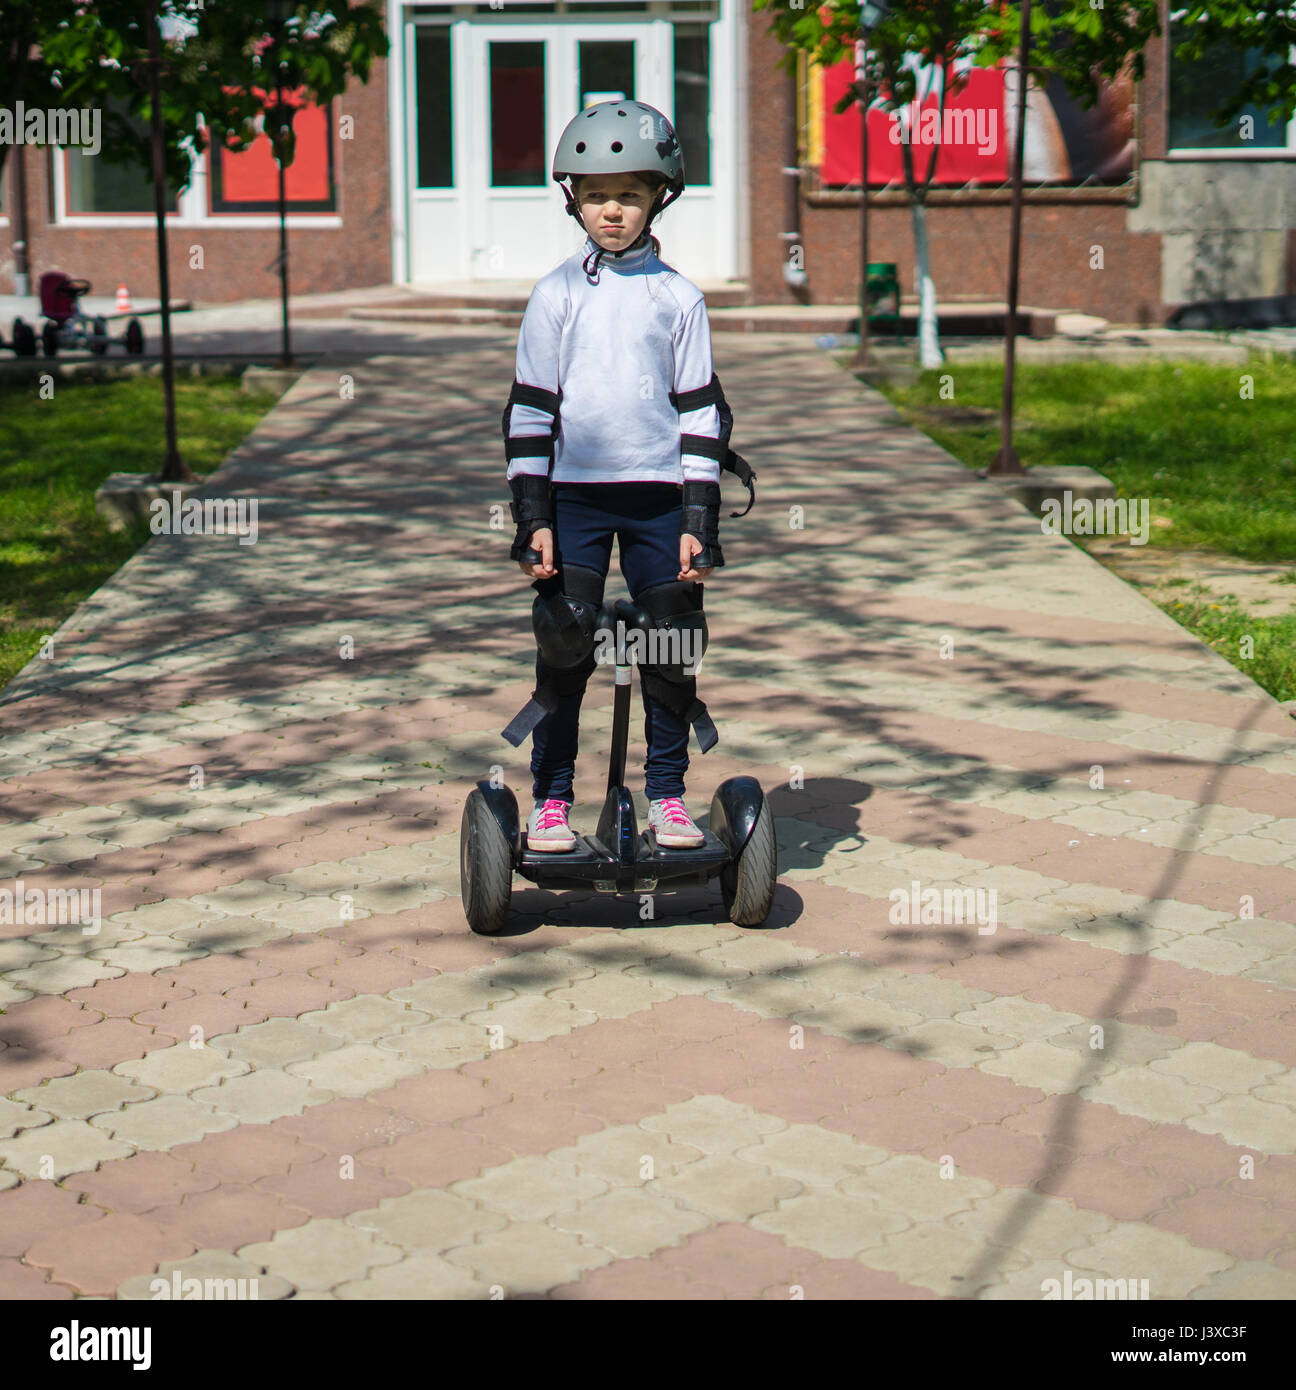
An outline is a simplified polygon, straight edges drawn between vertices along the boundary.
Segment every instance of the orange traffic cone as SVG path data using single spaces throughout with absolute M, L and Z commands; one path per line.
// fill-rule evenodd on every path
M 126 285 L 123 283 L 118 286 L 116 293 L 116 311 L 121 312 L 130 312 L 132 308 L 130 297 Z

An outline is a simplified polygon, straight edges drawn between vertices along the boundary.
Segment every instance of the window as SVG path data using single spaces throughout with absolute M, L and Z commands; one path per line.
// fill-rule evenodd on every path
M 69 215 L 138 213 L 152 215 L 155 211 L 153 186 L 149 173 L 151 165 L 151 128 L 148 121 L 129 114 L 123 105 L 113 104 L 139 139 L 138 152 L 128 163 L 111 163 L 102 153 L 90 156 L 77 147 L 52 151 L 54 157 L 64 159 L 67 196 L 66 210 Z M 168 186 L 166 204 L 168 213 L 175 213 L 179 190 L 174 184 Z
M 709 122 L 710 96 L 710 25 L 699 23 L 678 23 L 674 25 L 675 109 L 675 128 L 684 156 L 686 182 L 691 186 L 711 185 L 711 152 Z
M 578 105 L 580 109 L 598 100 L 633 100 L 635 96 L 635 45 L 633 41 L 593 41 L 581 40 L 578 45 L 579 94 Z
M 1173 19 L 1170 28 L 1170 65 L 1168 143 L 1169 150 L 1232 151 L 1264 150 L 1283 151 L 1294 147 L 1286 123 L 1271 124 L 1261 108 L 1250 104 L 1224 128 L 1216 125 L 1210 115 L 1241 82 L 1266 63 L 1263 50 L 1222 47 L 1195 62 L 1174 59 L 1174 50 L 1186 36 L 1185 25 Z M 1243 138 L 1243 117 L 1251 117 L 1249 138 Z
M 415 47 L 415 96 L 417 115 L 417 132 L 416 175 L 418 188 L 448 188 L 454 185 L 451 65 L 451 43 L 449 26 L 423 26 L 416 28 Z
M 292 127 L 296 140 L 293 162 L 285 170 L 285 201 L 288 212 L 334 212 L 337 206 L 332 129 L 332 105 L 320 107 L 296 103 Z M 235 153 L 212 141 L 208 148 L 211 176 L 211 212 L 215 214 L 278 212 L 279 170 L 269 137 L 263 130 L 248 149 Z
M 542 187 L 546 186 L 545 75 L 545 42 L 489 42 L 491 186 L 498 187 Z

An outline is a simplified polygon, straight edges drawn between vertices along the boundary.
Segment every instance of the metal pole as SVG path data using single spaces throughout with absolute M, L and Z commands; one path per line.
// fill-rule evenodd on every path
M 1015 343 L 1017 327 L 1026 101 L 1029 76 L 1030 0 L 1022 0 L 1022 34 L 1018 75 L 1017 114 L 1009 257 L 1007 318 L 1005 332 L 1005 357 L 1001 428 L 1001 445 L 988 472 L 992 474 L 1021 474 L 1024 470 L 1012 442 L 1013 411 L 1015 380 Z
M 278 365 L 282 367 L 291 367 L 293 363 L 290 344 L 289 323 L 288 257 L 286 223 L 286 206 L 284 158 L 282 68 L 276 72 L 276 118 L 280 123 L 275 142 L 278 166 L 279 232 L 279 273 L 281 281 L 282 328 L 281 356 Z
M 859 332 L 859 343 L 853 366 L 866 367 L 870 366 L 869 345 L 869 313 L 868 276 L 869 254 L 868 191 L 868 110 L 870 99 L 868 83 L 867 53 L 868 33 L 862 29 L 861 36 L 864 47 L 861 110 L 861 200 L 860 223 L 860 274 L 861 278 Z
M 146 18 L 152 138 L 152 162 L 161 313 L 166 449 L 161 480 L 167 482 L 195 481 L 195 476 L 180 457 L 177 444 L 174 393 L 174 373 L 169 304 L 169 280 L 165 218 L 166 185 L 159 73 L 161 57 L 155 0 L 146 0 Z

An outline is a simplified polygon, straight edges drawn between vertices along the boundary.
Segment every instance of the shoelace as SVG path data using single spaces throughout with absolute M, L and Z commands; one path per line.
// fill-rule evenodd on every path
M 544 803 L 537 820 L 537 830 L 541 831 L 552 828 L 565 828 L 565 819 L 567 808 L 566 803 L 560 800 L 552 799 Z
M 691 828 L 691 820 L 681 798 L 667 798 L 661 800 L 659 804 L 662 818 L 667 824 L 683 828 Z

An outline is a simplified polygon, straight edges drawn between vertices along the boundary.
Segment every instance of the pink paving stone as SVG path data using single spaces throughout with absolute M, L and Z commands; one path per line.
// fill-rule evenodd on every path
M 1183 1235 L 1197 1245 L 1235 1255 L 1239 1259 L 1262 1261 L 1289 1244 L 1293 1234 L 1290 1213 L 1273 1210 L 1261 1201 L 1246 1199 L 1215 1187 L 1177 1196 L 1168 1211 L 1161 1211 L 1146 1218 L 1151 1225 Z
M 602 1069 L 597 1061 L 576 1055 L 562 1043 L 570 1041 L 555 1037 L 542 1044 L 528 1044 L 489 1053 L 485 1058 L 464 1064 L 457 1071 L 462 1077 L 486 1083 L 488 1087 L 486 1104 L 497 1104 L 513 1095 L 543 1095 L 597 1074 Z
M 688 1043 L 636 1064 L 635 1070 L 638 1075 L 656 1080 L 670 1088 L 691 1089 L 694 1094 L 713 1093 L 722 1094 L 727 1087 L 744 1085 L 753 1079 L 753 1068 L 743 1055 L 715 1044 Z
M 1043 1195 L 1067 1198 L 1080 1208 L 1098 1211 L 1119 1221 L 1142 1222 L 1169 1205 L 1171 1201 L 1188 1190 L 1188 1184 L 1165 1173 L 1151 1174 L 1145 1169 L 1128 1166 L 1104 1155 L 1077 1154 L 1064 1163 L 1055 1165 L 1033 1185 Z
M 762 1290 L 771 1285 L 796 1283 L 800 1274 L 821 1259 L 815 1252 L 786 1244 L 783 1239 L 735 1222 L 724 1222 L 686 1237 L 681 1244 L 658 1251 L 653 1262 L 698 1282 L 715 1284 L 730 1290 L 730 1296 L 753 1299 L 759 1297 Z
M 499 1142 L 488 1142 L 482 1134 L 442 1125 L 429 1125 L 423 1131 L 401 1137 L 385 1148 L 368 1152 L 368 1158 L 386 1173 L 403 1179 L 416 1188 L 443 1188 L 456 1181 L 477 1176 L 485 1170 L 510 1161 L 515 1155 Z M 546 1152 L 558 1144 L 539 1145 L 535 1152 Z M 491 1133 L 491 1141 L 501 1137 Z
M 862 1262 L 830 1258 L 808 1268 L 795 1280 L 803 1290 L 805 1300 L 940 1300 L 940 1295 L 927 1288 L 902 1282 L 890 1271 L 872 1269 Z M 765 1291 L 766 1296 L 774 1299 L 787 1296 L 779 1285 Z
M 856 1045 L 848 1052 L 835 1057 L 830 1061 L 837 1086 L 854 1102 L 897 1096 L 905 1092 L 917 1096 L 925 1082 L 945 1071 L 938 1063 L 925 1061 L 900 1050 L 869 1043 Z
M 1044 1093 L 1032 1087 L 1020 1086 L 1006 1078 L 985 1073 L 972 1068 L 950 1068 L 941 1074 L 928 1079 L 919 1090 L 912 1093 L 917 1100 L 981 1123 L 998 1122 L 1042 1099 Z
M 44 995 L 8 1005 L 0 1023 L 0 1036 L 33 1048 L 55 1039 L 61 1039 L 71 1031 L 99 1024 L 103 1018 L 103 1012 L 86 1004 L 54 995 Z
M 1145 1140 L 1156 1127 L 1145 1119 L 1124 1114 L 1107 1105 L 1092 1101 L 1082 1101 L 1072 1095 L 1047 1095 L 1036 1101 L 1029 1102 L 1024 1109 L 1003 1119 L 1004 1127 L 1014 1132 L 1045 1138 L 1052 1136 L 1060 1138 L 1067 1147 L 1076 1151 L 1095 1154 L 1113 1152 L 1117 1147 Z
M 1033 999 L 1033 992 L 1054 985 L 1059 978 L 1065 978 L 1077 996 L 1083 987 L 1083 976 L 1077 973 L 1075 963 L 1061 960 L 1056 949 L 1037 953 L 1023 951 L 1010 957 L 980 954 L 935 971 L 937 978 L 951 980 L 966 988 L 985 990 L 997 996 L 1023 995 Z M 1089 986 L 1089 997 L 1098 999 L 1106 996 Z M 1077 1013 L 1087 1011 L 1073 1008 Z
M 837 1088 L 795 1086 L 785 1077 L 760 1081 L 750 1085 L 730 1087 L 722 1093 L 733 1104 L 749 1105 L 760 1112 L 777 1115 L 790 1123 L 818 1124 L 826 1117 L 844 1117 L 848 1101 Z
M 1215 1134 L 1200 1134 L 1184 1125 L 1156 1125 L 1128 1138 L 1111 1148 L 1111 1156 L 1118 1161 L 1154 1174 L 1180 1179 L 1194 1187 L 1211 1187 L 1237 1172 L 1239 1155 L 1244 1153 Z M 1256 1164 L 1256 1183 L 1269 1191 L 1280 1180 L 1267 1174 L 1268 1164 L 1275 1160 L 1273 1154 L 1267 1160 Z M 1283 1169 L 1290 1178 L 1290 1161 L 1282 1160 Z
M 174 1040 L 170 1036 L 154 1034 L 152 1030 L 129 1019 L 113 1018 L 85 1029 L 79 1029 L 49 1048 L 51 1054 L 58 1055 L 86 1070 L 109 1070 L 123 1061 L 135 1060 L 154 1050 L 171 1046 Z
M 675 1038 L 681 1041 L 717 1041 L 746 1033 L 760 1022 L 759 1016 L 728 1008 L 716 1009 L 714 1001 L 691 996 L 680 996 L 652 1008 L 650 1026 L 654 1034 L 663 1038 Z
M 24 1183 L 0 1193 L 0 1257 L 21 1257 L 31 1245 L 47 1231 L 79 1227 L 102 1219 L 103 1213 L 99 1208 L 82 1203 L 77 1194 L 46 1180 Z
M 74 1296 L 72 1290 L 65 1285 L 49 1282 L 44 1271 L 32 1268 L 15 1258 L 2 1258 L 0 1262 L 0 1300 L 51 1300 L 70 1299 Z
M 690 1100 L 703 1086 L 664 1085 L 641 1077 L 628 1068 L 607 1070 L 592 1078 L 555 1088 L 548 1094 L 557 1102 L 574 1106 L 577 1110 L 610 1125 L 634 1123 L 645 1116 L 659 1113 L 668 1106 Z
M 275 978 L 279 972 L 273 967 L 263 966 L 239 954 L 224 954 L 205 957 L 157 972 L 160 979 L 172 981 L 197 993 L 223 993 L 236 988 L 245 987 L 257 981 Z
M 310 1212 L 312 1219 L 340 1218 L 353 1212 L 377 1206 L 382 1198 L 406 1195 L 412 1188 L 407 1180 L 393 1176 L 368 1163 L 355 1161 L 355 1155 L 349 1155 L 351 1176 L 343 1176 L 343 1155 L 327 1155 L 313 1164 L 296 1166 L 287 1174 L 259 1179 L 255 1185 L 257 1190 L 282 1196 L 290 1204 Z
M 543 1154 L 553 1149 L 573 1144 L 583 1135 L 601 1131 L 605 1125 L 569 1105 L 556 1103 L 544 1097 L 516 1097 L 482 1115 L 459 1122 L 456 1128 L 467 1134 L 480 1135 L 499 1145 L 507 1146 L 516 1156 Z
M 111 1214 L 90 1225 L 65 1228 L 43 1235 L 26 1251 L 27 1264 L 50 1271 L 50 1277 L 84 1294 L 113 1295 L 118 1285 L 131 1276 L 153 1273 L 160 1262 L 184 1259 L 198 1248 L 181 1234 L 162 1229 L 155 1216 L 147 1218 L 128 1214 Z
M 193 1169 L 190 1163 L 173 1153 L 144 1152 L 135 1155 L 103 1163 L 96 1172 L 72 1174 L 63 1183 L 69 1190 L 83 1192 L 88 1201 L 108 1211 L 140 1214 L 158 1206 L 181 1201 L 187 1194 L 209 1190 L 217 1186 L 217 1177 Z
M 385 1146 L 402 1135 L 419 1132 L 418 1122 L 397 1113 L 384 1102 L 373 1099 L 349 1098 L 309 1107 L 304 1113 L 275 1121 L 272 1129 L 297 1136 L 323 1156 L 334 1156 L 344 1153 L 357 1154 Z M 294 1169 L 315 1162 L 315 1158 L 294 1160 Z
M 1274 1022 L 1267 1021 L 1261 1022 L 1250 1021 L 1219 1036 L 1215 1041 L 1221 1046 L 1257 1057 L 1277 1061 L 1290 1068 L 1296 1069 L 1296 1032 L 1288 1022 L 1285 1032 L 1275 1030 Z
M 335 962 L 359 956 L 360 949 L 335 940 L 324 939 L 313 933 L 297 933 L 281 941 L 247 949 L 246 954 L 248 959 L 284 974 L 295 973 L 304 974 L 314 969 L 331 965 Z
M 944 1145 L 946 1153 L 958 1134 L 969 1127 L 964 1119 L 919 1103 L 907 1096 L 881 1096 L 859 1107 L 848 1107 L 845 1116 L 825 1117 L 822 1123 L 825 1128 L 849 1134 L 862 1141 L 898 1153 L 922 1153 L 937 1144 Z
M 134 973 L 109 980 L 99 980 L 94 985 L 67 992 L 66 999 L 83 1003 L 109 1017 L 125 1018 L 132 1017 L 141 1011 L 158 1008 L 170 1001 L 178 1001 L 191 997 L 195 991 L 172 981 L 165 980 L 153 975 Z
M 354 997 L 356 990 L 343 986 L 333 986 L 305 975 L 284 975 L 271 979 L 258 981 L 253 985 L 230 990 L 228 994 L 230 999 L 266 1011 L 270 1016 L 295 1018 L 304 1013 L 322 1010 L 330 1003 Z
M 191 1028 L 200 1027 L 205 1039 L 237 1031 L 240 1027 L 256 1025 L 269 1017 L 264 1010 L 238 1003 L 220 994 L 205 993 L 169 1003 L 159 1008 L 136 1014 L 134 1022 L 152 1027 L 159 1036 L 176 1040 L 191 1037 Z
M 30 1053 L 25 1049 L 12 1044 L 0 1053 L 0 1095 L 8 1095 L 27 1087 L 37 1085 L 46 1080 L 69 1075 L 78 1070 L 75 1063 L 57 1058 L 45 1051 Z
M 315 828 L 304 814 L 296 816 L 279 816 L 267 817 L 238 826 L 230 827 L 226 833 L 243 844 L 254 848 L 275 847 L 311 839 L 317 839 L 325 833 L 320 828 L 312 837 L 311 832 Z
M 1070 1151 L 1050 1147 L 1037 1137 L 1011 1131 L 998 1124 L 973 1125 L 957 1134 L 944 1136 L 920 1150 L 924 1157 L 938 1163 L 947 1155 L 952 1158 L 958 1173 L 990 1181 L 1001 1187 L 1030 1187 L 1044 1174 L 1060 1163 L 1068 1162 L 1073 1156 Z
M 369 954 L 335 964 L 318 966 L 310 972 L 313 978 L 327 981 L 338 987 L 349 988 L 360 994 L 385 994 L 392 990 L 407 987 L 417 981 L 439 973 L 431 967 L 418 965 L 389 955 Z
M 309 1212 L 289 1204 L 280 1197 L 241 1183 L 224 1183 L 215 1190 L 190 1196 L 177 1205 L 156 1208 L 149 1216 L 176 1239 L 187 1241 L 197 1249 L 235 1250 L 244 1245 L 269 1240 L 277 1231 L 295 1229 L 311 1219 Z
M 259 1178 L 287 1172 L 293 1165 L 314 1162 L 324 1150 L 287 1128 L 286 1120 L 269 1125 L 243 1124 L 233 1129 L 210 1134 L 197 1141 L 176 1146 L 170 1153 L 179 1161 L 193 1165 L 200 1174 L 208 1175 L 219 1182 L 250 1185 Z
M 412 1129 L 421 1124 L 449 1125 L 455 1121 L 480 1114 L 483 1110 L 506 1102 L 511 1096 L 510 1088 L 492 1083 L 492 1078 L 438 1069 L 400 1080 L 391 1088 L 371 1094 L 370 1100 L 409 1120 Z
M 641 1021 L 626 1019 L 607 1019 L 576 1028 L 566 1040 L 569 1056 L 600 1066 L 632 1064 L 656 1057 L 668 1049 L 673 1041 L 668 1038 L 659 1039 L 654 1032 Z M 634 1018 L 641 1020 L 646 1016 L 641 1013 Z M 719 1009 L 728 1009 L 723 1005 L 715 1005 Z

